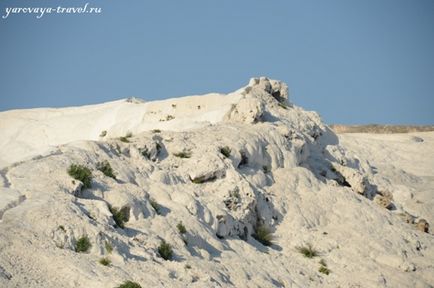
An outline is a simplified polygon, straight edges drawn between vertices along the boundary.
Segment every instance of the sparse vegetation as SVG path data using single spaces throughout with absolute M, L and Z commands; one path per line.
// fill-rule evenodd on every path
M 238 204 L 240 203 L 241 199 L 239 192 L 239 188 L 238 187 L 234 187 L 236 188 L 230 191 L 229 192 L 229 197 L 227 197 L 224 201 L 225 204 L 227 208 L 231 210 L 235 210 L 236 209 Z
M 296 247 L 296 250 L 302 254 L 306 257 L 308 258 L 312 258 L 318 256 L 319 256 L 319 252 L 313 248 L 313 247 L 310 243 L 305 246 L 300 246 Z
M 58 228 L 60 230 L 64 232 L 66 232 L 66 230 L 64 226 L 63 225 L 59 225 Z
M 158 252 L 161 257 L 166 260 L 171 260 L 173 256 L 173 251 L 171 245 L 163 240 L 158 248 Z
M 104 130 L 100 133 L 99 137 L 105 137 L 107 135 L 107 131 L 105 130 Z
M 161 130 L 159 129 L 154 129 L 153 128 L 152 133 L 161 133 Z
M 280 102 L 279 101 L 278 106 L 286 110 L 288 109 L 288 106 Z
M 231 154 L 231 149 L 227 146 L 222 147 L 220 149 L 220 153 L 224 155 L 227 158 L 229 158 Z
M 113 216 L 113 218 L 117 226 L 123 229 L 125 227 L 125 223 L 129 221 L 128 220 L 129 208 L 126 206 L 120 209 L 113 207 L 109 206 L 109 209 Z
M 175 119 L 176 118 L 172 115 L 165 115 L 167 116 L 163 119 L 158 120 L 161 122 L 168 121 Z
M 129 132 L 124 136 L 120 137 L 119 140 L 125 143 L 129 143 L 130 142 L 129 139 L 130 138 L 134 135 L 130 132 Z
M 186 228 L 182 222 L 180 221 L 177 225 L 178 232 L 181 234 L 185 234 L 187 232 Z
M 105 242 L 105 248 L 107 252 L 107 253 L 111 254 L 113 250 L 113 247 L 110 242 L 106 241 Z
M 106 159 L 105 161 L 99 162 L 96 165 L 97 170 L 101 171 L 105 176 L 110 177 L 116 180 L 116 177 L 112 168 L 110 164 Z
M 327 265 L 324 259 L 321 259 L 319 263 L 321 265 L 319 269 L 319 272 L 324 274 L 329 275 L 331 271 L 329 270 L 331 269 L 328 269 Z
M 200 176 L 202 177 L 196 177 L 198 178 L 191 179 L 192 183 L 198 184 L 202 184 L 203 183 L 213 181 L 217 178 L 216 176 L 208 177 L 208 178 L 204 176 Z
M 174 156 L 180 158 L 190 158 L 191 156 L 191 152 L 189 151 L 183 151 L 181 152 L 173 153 Z
M 157 214 L 160 215 L 160 214 L 161 210 L 160 212 L 161 207 L 160 206 L 154 199 L 151 199 L 149 200 L 150 204 Z
M 186 264 L 185 267 L 185 269 L 191 269 L 191 265 L 190 264 Z
M 85 235 L 81 237 L 77 240 L 75 247 L 75 251 L 81 253 L 86 253 L 91 248 L 91 244 L 89 239 L 87 235 Z
M 98 260 L 100 261 L 98 261 L 101 265 L 105 266 L 109 266 L 111 264 L 111 260 L 109 258 L 105 257 Z
M 71 164 L 67 171 L 70 176 L 77 180 L 81 181 L 83 184 L 82 189 L 91 188 L 92 173 L 90 169 L 85 166 L 76 164 Z
M 115 288 L 142 288 L 142 286 L 135 282 L 131 281 L 125 281 L 125 282 Z
M 272 244 L 273 236 L 270 230 L 264 225 L 258 225 L 255 230 L 255 235 L 254 233 L 253 237 L 262 244 L 266 246 L 270 246 Z
M 268 166 L 264 165 L 263 164 L 262 169 L 264 173 L 269 173 L 270 172 L 270 168 Z

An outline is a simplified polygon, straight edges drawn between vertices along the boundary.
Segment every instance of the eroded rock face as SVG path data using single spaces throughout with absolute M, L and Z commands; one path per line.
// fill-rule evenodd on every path
M 404 283 L 425 283 L 412 273 L 400 273 L 414 271 L 416 266 L 412 263 L 431 242 L 428 234 L 414 233 L 416 228 L 426 233 L 429 229 L 428 222 L 405 212 L 401 215 L 410 225 L 395 222 L 395 211 L 385 211 L 368 201 L 373 200 L 382 207 L 390 209 L 393 205 L 392 189 L 374 189 L 370 165 L 340 146 L 336 135 L 325 126 L 317 113 L 306 111 L 289 103 L 287 84 L 263 77 L 251 79 L 249 85 L 234 93 L 221 110 L 214 111 L 195 98 L 164 107 L 156 106 L 140 116 L 152 114 L 164 131 L 147 129 L 128 138 L 128 143 L 111 137 L 110 128 L 103 141 L 63 145 L 57 154 L 21 163 L 6 171 L 4 181 L 17 191 L 15 198 L 23 194 L 27 198 L 1 210 L 0 233 L 0 260 L 0 287 L 7 281 L 3 267 L 23 286 L 36 279 L 62 285 L 53 286 L 49 283 L 46 287 L 70 286 L 73 277 L 75 286 L 86 287 L 112 286 L 126 278 L 141 279 L 149 286 L 188 287 L 194 282 L 197 287 L 234 286 L 241 287 L 247 283 L 260 287 L 278 286 L 323 287 L 378 286 L 378 282 L 370 280 L 382 267 L 391 287 L 399 286 L 402 279 L 411 279 Z M 329 259 L 332 272 L 346 269 L 357 282 L 346 281 L 338 272 L 334 278 L 317 278 L 317 266 L 309 266 L 294 248 L 303 242 L 312 244 Z M 71 163 L 85 164 L 93 173 L 92 188 L 82 190 L 80 181 L 73 181 L 66 171 Z M 36 267 L 45 267 L 51 254 L 60 264 L 45 270 L 46 275 L 31 269 L 24 279 L 10 263 L 31 263 Z M 252 240 L 256 228 L 264 226 L 277 237 L 271 248 Z M 162 239 L 173 246 L 175 260 L 165 263 L 157 251 Z M 75 253 L 75 244 L 81 236 L 87 236 L 93 247 L 84 255 Z M 117 176 L 115 180 L 96 170 L 96 163 L 108 160 Z M 189 113 L 203 113 L 204 119 L 213 120 L 205 125 L 187 122 Z M 113 262 L 110 272 L 96 261 L 105 256 Z M 124 229 L 114 221 L 114 207 L 126 221 Z M 177 117 L 170 121 L 158 122 L 159 115 L 166 115 L 169 111 Z M 63 271 L 74 271 L 74 276 L 64 280 Z M 186 232 L 180 232 L 177 224 L 185 224 Z M 360 268 L 369 272 L 365 278 L 359 273 Z M 223 101 L 221 96 L 214 96 L 213 101 Z M 350 244 L 364 249 L 348 249 Z M 129 106 L 140 109 L 140 103 Z M 183 130 L 184 125 L 194 128 Z
M 292 107 L 288 100 L 288 88 L 286 84 L 280 81 L 274 80 L 270 80 L 264 76 L 260 78 L 253 78 L 249 80 L 249 85 L 245 87 L 242 93 L 243 97 L 237 104 L 233 105 L 232 109 L 226 114 L 225 118 L 227 121 L 231 121 L 251 124 L 270 119 L 269 112 L 267 108 L 268 104 L 273 102 L 278 103 L 284 107 Z
M 228 120 L 238 122 L 250 124 L 256 123 L 260 121 L 262 116 L 264 112 L 264 108 L 263 103 L 257 99 L 252 97 L 246 96 L 246 98 L 240 100 L 238 104 L 234 105 L 228 115 L 226 116 Z

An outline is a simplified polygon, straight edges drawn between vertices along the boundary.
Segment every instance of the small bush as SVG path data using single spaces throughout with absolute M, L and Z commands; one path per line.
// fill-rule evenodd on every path
M 152 130 L 152 133 L 161 133 L 161 130 L 159 129 L 156 129 Z
M 96 166 L 97 170 L 101 171 L 105 176 L 110 177 L 114 179 L 116 179 L 116 176 L 115 176 L 112 168 L 110 164 L 110 163 L 106 160 L 102 162 L 98 162 Z
M 331 271 L 325 266 L 320 266 L 319 271 L 321 273 L 326 274 L 324 275 L 329 275 Z
M 278 105 L 279 106 L 284 109 L 287 110 L 288 108 L 288 106 L 284 104 L 279 102 Z
M 105 137 L 107 135 L 107 131 L 105 130 L 104 130 L 100 133 L 99 137 Z
M 87 235 L 80 237 L 77 241 L 75 247 L 75 251 L 80 253 L 84 253 L 89 251 L 88 250 L 91 248 L 91 244 L 89 239 Z
M 105 266 L 109 266 L 111 264 L 111 260 L 109 258 L 105 257 L 103 258 L 102 258 L 98 261 L 101 265 Z
M 83 184 L 82 189 L 91 188 L 92 173 L 89 168 L 85 166 L 76 164 L 71 164 L 67 171 L 70 176 L 77 180 L 81 181 Z
M 183 151 L 181 152 L 176 153 L 172 154 L 176 157 L 183 158 L 190 158 L 191 156 L 191 152 L 189 151 Z
M 319 252 L 313 248 L 313 247 L 310 243 L 306 245 L 308 246 L 302 246 L 296 247 L 297 251 L 304 255 L 304 256 L 308 258 L 312 258 L 318 256 L 319 256 Z
M 129 139 L 130 138 L 134 135 L 130 132 L 129 132 L 124 136 L 120 137 L 119 140 L 123 142 L 128 143 L 130 142 Z
M 220 149 L 220 153 L 224 155 L 227 158 L 229 158 L 231 154 L 231 149 L 227 146 L 222 147 Z
M 180 234 L 185 234 L 187 232 L 186 227 L 182 224 L 184 223 L 180 222 L 177 224 L 177 228 Z
M 262 169 L 265 174 L 269 172 L 270 172 L 270 168 L 268 166 L 264 165 L 263 167 L 262 165 Z
M 142 288 L 142 286 L 135 282 L 129 281 L 125 281 L 124 283 L 116 287 L 117 288 Z
M 189 179 L 193 182 L 191 183 L 198 184 L 202 184 L 207 182 L 211 182 L 217 179 L 218 178 L 214 175 L 215 176 L 209 177 L 203 176 L 192 179 L 191 178 Z
M 129 215 L 128 207 L 124 207 L 121 209 L 109 206 L 109 209 L 113 216 L 113 218 L 117 226 L 123 229 L 125 226 L 125 222 L 128 222 L 128 213 Z
M 64 232 L 66 232 L 66 230 L 64 226 L 63 225 L 59 225 L 58 228 L 59 229 Z
M 158 248 L 158 252 L 161 257 L 166 260 L 171 260 L 173 256 L 173 251 L 171 245 L 163 240 Z
M 106 241 L 105 242 L 105 248 L 107 252 L 107 253 L 111 254 L 113 250 L 113 247 L 110 242 Z
M 161 211 L 159 210 L 161 209 L 160 206 L 155 200 L 151 199 L 149 200 L 150 204 L 158 215 L 159 215 Z
M 254 236 L 253 237 L 262 244 L 266 246 L 270 246 L 272 244 L 273 236 L 270 230 L 264 225 L 259 225 L 261 226 L 256 227 Z

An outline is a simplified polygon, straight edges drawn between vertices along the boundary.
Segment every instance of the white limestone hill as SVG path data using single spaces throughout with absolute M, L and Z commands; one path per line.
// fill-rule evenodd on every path
M 434 132 L 386 135 L 352 134 L 336 135 L 324 124 L 316 113 L 303 110 L 289 102 L 287 84 L 263 77 L 251 79 L 248 85 L 230 94 L 211 94 L 148 102 L 134 98 L 97 105 L 57 109 L 12 110 L 0 113 L 0 287 L 117 287 L 126 281 L 133 281 L 144 287 L 434 287 L 434 239 L 428 225 L 434 221 Z M 167 256 L 160 248 L 162 243 L 169 243 L 173 253 Z

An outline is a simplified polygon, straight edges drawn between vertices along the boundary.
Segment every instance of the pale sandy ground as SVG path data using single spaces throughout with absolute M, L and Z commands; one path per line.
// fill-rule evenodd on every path
M 156 102 L 143 103 L 137 99 L 74 108 L 17 110 L 0 113 L 0 281 L 0 287 L 115 287 L 126 280 L 136 281 L 144 287 L 434 287 L 434 235 L 416 229 L 417 222 L 423 218 L 433 223 L 434 132 L 393 135 L 354 134 L 337 136 L 323 124 L 317 114 L 292 105 L 287 99 L 287 87 L 282 83 L 262 78 L 251 80 L 249 85 L 228 95 L 214 94 L 177 98 Z M 85 165 L 93 171 L 92 188 L 81 190 L 81 183 L 67 175 L 67 169 L 73 163 Z M 130 209 L 124 230 L 115 225 L 109 206 Z M 252 236 L 259 225 L 267 227 L 273 234 L 272 246 L 264 246 Z M 174 258 L 168 261 L 161 258 L 157 250 L 162 238 L 173 246 Z M 86 234 L 93 245 L 88 253 L 74 252 L 77 239 Z M 116 175 L 116 181 L 96 169 L 97 162 L 108 160 Z M 312 259 L 304 257 L 295 247 L 311 244 L 320 254 Z M 321 258 L 331 271 L 328 276 L 319 272 Z M 228 146 L 232 152 L 228 158 L 220 153 L 220 147 Z M 181 236 L 176 227 L 181 220 L 188 232 Z M 103 257 L 109 258 L 112 264 L 106 267 L 97 262 Z M 151 198 L 161 206 L 159 215 L 151 205 Z M 191 158 L 175 157 L 178 152 L 190 152 Z M 118 137 L 130 133 L 129 143 L 121 142 Z M 113 251 L 109 252 L 104 245 L 111 243 Z M 389 210 L 376 203 L 389 203 Z M 146 157 L 140 152 L 148 148 Z

